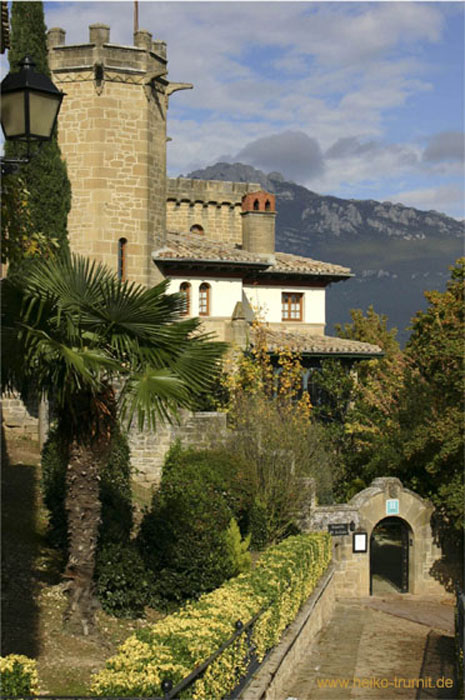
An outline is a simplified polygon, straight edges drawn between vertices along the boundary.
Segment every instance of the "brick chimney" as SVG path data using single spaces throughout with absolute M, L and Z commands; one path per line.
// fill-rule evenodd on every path
M 275 252 L 275 219 L 276 215 L 275 196 L 263 190 L 247 193 L 242 200 L 242 231 L 243 249 L 248 251 L 266 256 L 273 256 Z

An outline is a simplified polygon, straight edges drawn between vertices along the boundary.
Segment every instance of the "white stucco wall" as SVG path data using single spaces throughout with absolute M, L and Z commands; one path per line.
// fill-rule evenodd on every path
M 303 292 L 303 323 L 321 324 L 325 324 L 325 288 L 311 288 L 292 286 L 294 285 L 269 287 L 263 286 L 250 286 L 244 285 L 244 292 L 250 305 L 255 311 L 259 310 L 259 316 L 263 321 L 271 323 L 282 323 L 281 312 L 282 292 Z
M 210 285 L 210 317 L 231 317 L 237 302 L 242 301 L 242 279 L 195 277 L 172 277 L 168 289 L 169 293 L 179 292 L 180 286 L 183 282 L 188 282 L 191 286 L 191 299 L 190 316 L 199 316 L 199 288 L 202 283 L 206 283 Z

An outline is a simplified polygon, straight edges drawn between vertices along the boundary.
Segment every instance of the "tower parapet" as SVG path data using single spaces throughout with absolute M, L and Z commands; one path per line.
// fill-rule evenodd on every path
M 148 285 L 157 282 L 157 273 L 151 262 L 151 251 L 164 244 L 166 233 L 166 120 L 169 95 L 176 90 L 193 86 L 186 84 L 170 84 L 167 78 L 166 43 L 153 40 L 151 33 L 145 30 L 135 31 L 133 47 L 110 43 L 110 28 L 102 23 L 89 26 L 89 43 L 65 45 L 65 30 L 56 27 L 48 32 L 49 63 L 54 81 L 67 95 L 60 112 L 58 134 L 61 150 L 67 161 L 72 188 L 72 205 L 68 225 L 71 249 L 103 262 L 117 271 L 120 240 L 126 240 L 127 278 Z
M 233 244 L 242 244 L 242 236 L 241 203 L 244 194 L 251 191 L 256 191 L 260 184 L 250 183 L 180 178 L 167 178 L 167 230 L 175 232 L 186 232 L 195 227 L 201 226 L 207 238 Z

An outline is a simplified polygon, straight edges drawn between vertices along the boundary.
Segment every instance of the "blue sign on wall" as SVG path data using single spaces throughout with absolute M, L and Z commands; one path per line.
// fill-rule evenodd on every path
M 399 500 L 397 499 L 388 499 L 386 502 L 386 515 L 398 515 L 399 513 Z

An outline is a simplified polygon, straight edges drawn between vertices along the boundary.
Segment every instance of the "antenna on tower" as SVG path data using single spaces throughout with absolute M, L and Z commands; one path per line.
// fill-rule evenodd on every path
M 139 26 L 139 15 L 138 0 L 134 0 L 134 33 L 138 32 Z

